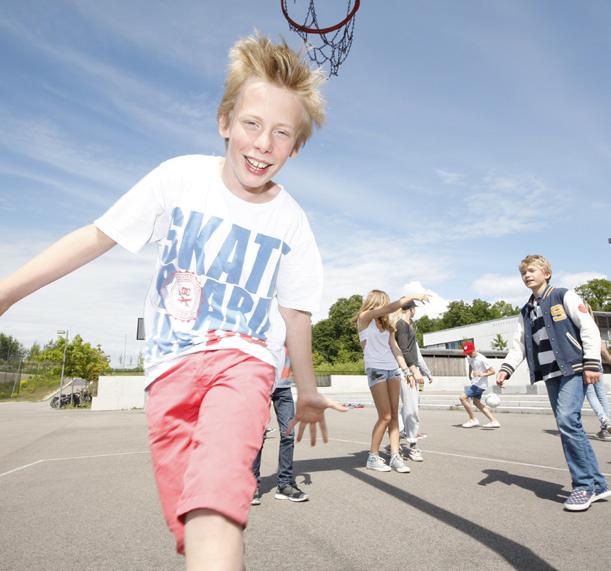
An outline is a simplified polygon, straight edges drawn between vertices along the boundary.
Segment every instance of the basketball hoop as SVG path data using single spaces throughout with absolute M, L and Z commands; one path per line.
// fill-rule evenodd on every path
M 315 0 L 309 0 L 309 6 L 304 20 L 301 24 L 290 16 L 287 6 L 287 0 L 280 0 L 282 12 L 288 23 L 291 30 L 297 32 L 308 48 L 307 53 L 311 60 L 320 66 L 328 62 L 330 67 L 329 75 L 337 76 L 339 67 L 345 60 L 350 50 L 353 38 L 355 18 L 356 13 L 360 7 L 360 0 L 347 0 L 346 17 L 337 24 L 326 27 L 321 27 L 318 21 L 315 6 Z M 316 43 L 321 45 L 315 45 L 309 36 L 316 38 Z

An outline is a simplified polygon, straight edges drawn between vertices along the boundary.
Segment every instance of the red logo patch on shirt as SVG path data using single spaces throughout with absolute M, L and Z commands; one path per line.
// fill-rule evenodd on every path
M 583 313 L 587 313 L 587 309 L 584 304 L 580 304 L 578 307 L 579 311 Z

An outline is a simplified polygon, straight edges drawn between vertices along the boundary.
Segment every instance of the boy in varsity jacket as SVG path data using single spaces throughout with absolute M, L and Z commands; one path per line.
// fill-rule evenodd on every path
M 572 493 L 563 505 L 567 511 L 585 511 L 594 502 L 611 496 L 606 480 L 600 472 L 597 460 L 582 424 L 581 413 L 587 385 L 599 382 L 602 372 L 600 357 L 600 334 L 584 303 L 575 291 L 548 285 L 552 274 L 551 264 L 542 256 L 532 255 L 522 259 L 519 268 L 523 282 L 532 291 L 532 295 L 522 309 L 512 347 L 501 367 L 497 377 L 497 384 L 501 387 L 525 358 L 530 372 L 531 383 L 544 380 L 560 435 L 565 457 L 572 480 Z

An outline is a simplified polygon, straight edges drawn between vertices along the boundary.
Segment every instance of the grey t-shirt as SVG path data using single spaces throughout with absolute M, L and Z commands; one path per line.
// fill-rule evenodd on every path
M 398 345 L 402 352 L 408 366 L 410 367 L 418 364 L 418 358 L 416 334 L 413 327 L 403 319 L 400 319 L 396 324 L 396 328 L 395 337 Z

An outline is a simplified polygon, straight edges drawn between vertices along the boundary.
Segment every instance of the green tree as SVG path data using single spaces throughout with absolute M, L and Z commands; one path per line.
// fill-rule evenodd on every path
M 591 307 L 595 311 L 611 311 L 611 281 L 604 279 L 593 279 L 575 288 L 575 290 Z
M 84 342 L 80 335 L 76 335 L 68 344 L 66 348 L 65 376 L 82 378 L 89 381 L 95 381 L 109 366 L 109 358 L 98 344 L 95 348 L 89 343 Z M 51 362 L 56 364 L 51 373 L 56 375 L 60 374 L 66 344 L 66 340 L 63 336 L 46 344 L 43 350 L 38 353 L 35 360 L 42 362 Z
M 36 342 L 34 343 L 33 343 L 28 352 L 27 357 L 27 358 L 31 360 L 35 360 L 38 356 L 42 350 L 40 344 Z
M 497 334 L 491 343 L 491 347 L 499 351 L 504 351 L 507 349 L 508 345 L 507 341 L 499 334 L 497 332 Z
M 491 319 L 496 319 L 510 316 L 515 315 L 519 313 L 519 307 L 511 305 L 511 304 L 505 301 L 499 300 L 493 304 L 490 308 L 493 316 Z
M 312 331 L 313 349 L 317 356 L 316 358 L 328 363 L 357 361 L 361 356 L 362 350 L 359 342 L 357 330 L 351 319 L 359 311 L 363 298 L 359 295 L 354 295 L 349 298 L 340 298 L 329 308 L 329 317 L 315 324 Z
M 20 360 L 25 356 L 27 352 L 23 345 L 18 340 L 11 336 L 0 333 L 0 360 L 6 361 L 13 360 Z
M 438 329 L 450 328 L 469 324 L 477 322 L 477 319 L 473 313 L 470 305 L 461 300 L 457 300 L 449 302 L 447 311 L 441 316 Z

